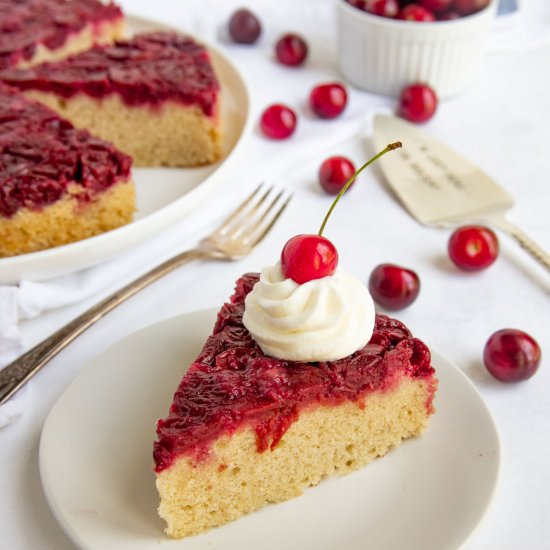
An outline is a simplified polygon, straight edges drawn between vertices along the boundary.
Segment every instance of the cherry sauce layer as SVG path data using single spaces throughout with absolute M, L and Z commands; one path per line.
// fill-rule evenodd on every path
M 4 82 L 23 90 L 36 90 L 55 93 L 65 98 L 70 98 L 81 92 L 97 99 L 116 92 L 128 106 L 140 105 L 157 106 L 168 100 L 177 101 L 186 105 L 198 105 L 207 116 L 216 115 L 219 86 L 207 50 L 188 36 L 167 32 L 153 32 L 139 35 L 128 41 L 121 41 L 109 46 L 97 46 L 87 51 L 58 62 L 45 63 L 28 69 L 3 71 L 0 76 Z
M 38 46 L 43 45 L 52 51 L 61 48 L 70 36 L 80 32 L 88 23 L 99 32 L 102 23 L 115 21 L 123 17 L 120 8 L 112 3 L 104 4 L 98 0 L 0 0 L 0 70 L 15 66 L 21 62 L 30 60 L 35 54 Z

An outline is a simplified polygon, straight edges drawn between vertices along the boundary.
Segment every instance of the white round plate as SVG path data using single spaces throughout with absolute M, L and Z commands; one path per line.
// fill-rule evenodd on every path
M 206 310 L 170 319 L 131 335 L 102 354 L 82 371 L 53 407 L 43 429 L 40 446 L 40 469 L 43 488 L 53 513 L 70 539 L 82 549 L 152 550 L 160 547 L 187 550 L 209 549 L 238 550 L 364 550 L 368 548 L 379 550 L 454 550 L 460 547 L 475 529 L 487 509 L 496 486 L 500 460 L 499 442 L 494 422 L 476 389 L 463 373 L 438 354 L 432 354 L 440 384 L 435 403 L 437 410 L 423 436 L 405 442 L 385 457 L 348 476 L 328 479 L 295 500 L 267 507 L 206 534 L 175 541 L 163 535 L 163 523 L 156 514 L 158 502 L 153 471 L 152 450 L 156 420 L 165 416 L 182 374 L 197 355 L 213 327 L 215 310 Z
M 198 168 L 134 168 L 133 173 L 137 194 L 137 211 L 134 221 L 123 227 L 78 242 L 38 252 L 0 259 L 0 284 L 14 284 L 24 279 L 39 280 L 69 273 L 98 263 L 111 257 L 176 222 L 206 199 L 218 184 L 227 183 L 227 173 L 239 156 L 244 138 L 249 132 L 251 124 L 249 94 L 246 83 L 235 65 L 213 46 L 206 44 L 222 88 L 222 122 L 224 130 L 224 145 L 221 160 L 215 164 Z M 178 30 L 162 24 L 133 16 L 127 17 L 129 35 L 154 30 Z

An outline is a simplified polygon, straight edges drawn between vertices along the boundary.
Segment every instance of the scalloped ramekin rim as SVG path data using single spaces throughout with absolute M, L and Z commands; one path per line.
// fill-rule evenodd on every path
M 469 15 L 452 20 L 438 20 L 431 22 L 414 22 L 376 15 L 362 10 L 353 6 L 346 0 L 336 0 L 337 5 L 342 9 L 347 11 L 349 15 L 377 24 L 382 27 L 397 28 L 411 28 L 410 25 L 422 25 L 425 31 L 430 32 L 430 28 L 435 29 L 464 26 L 480 18 L 484 18 L 489 11 L 493 9 L 498 0 L 490 0 L 489 4 L 479 11 Z

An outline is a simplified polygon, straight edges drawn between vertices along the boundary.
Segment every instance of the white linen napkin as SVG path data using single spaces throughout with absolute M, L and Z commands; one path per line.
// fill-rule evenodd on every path
M 12 361 L 23 352 L 23 346 L 21 340 L 20 333 L 17 325 L 18 317 L 17 299 L 18 289 L 15 287 L 0 287 L 0 370 Z M 8 424 L 15 418 L 20 415 L 24 408 L 26 401 L 27 392 L 25 388 L 3 406 L 0 406 L 0 428 Z

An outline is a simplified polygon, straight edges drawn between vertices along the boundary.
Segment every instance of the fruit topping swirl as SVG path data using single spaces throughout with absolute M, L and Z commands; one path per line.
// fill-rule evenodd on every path
M 299 284 L 283 274 L 280 263 L 262 270 L 260 279 L 246 299 L 243 323 L 265 354 L 285 360 L 314 362 L 319 361 L 334 361 L 348 356 L 365 346 L 371 338 L 375 322 L 375 313 L 373 301 L 367 289 L 357 278 L 340 268 L 332 275 Z

